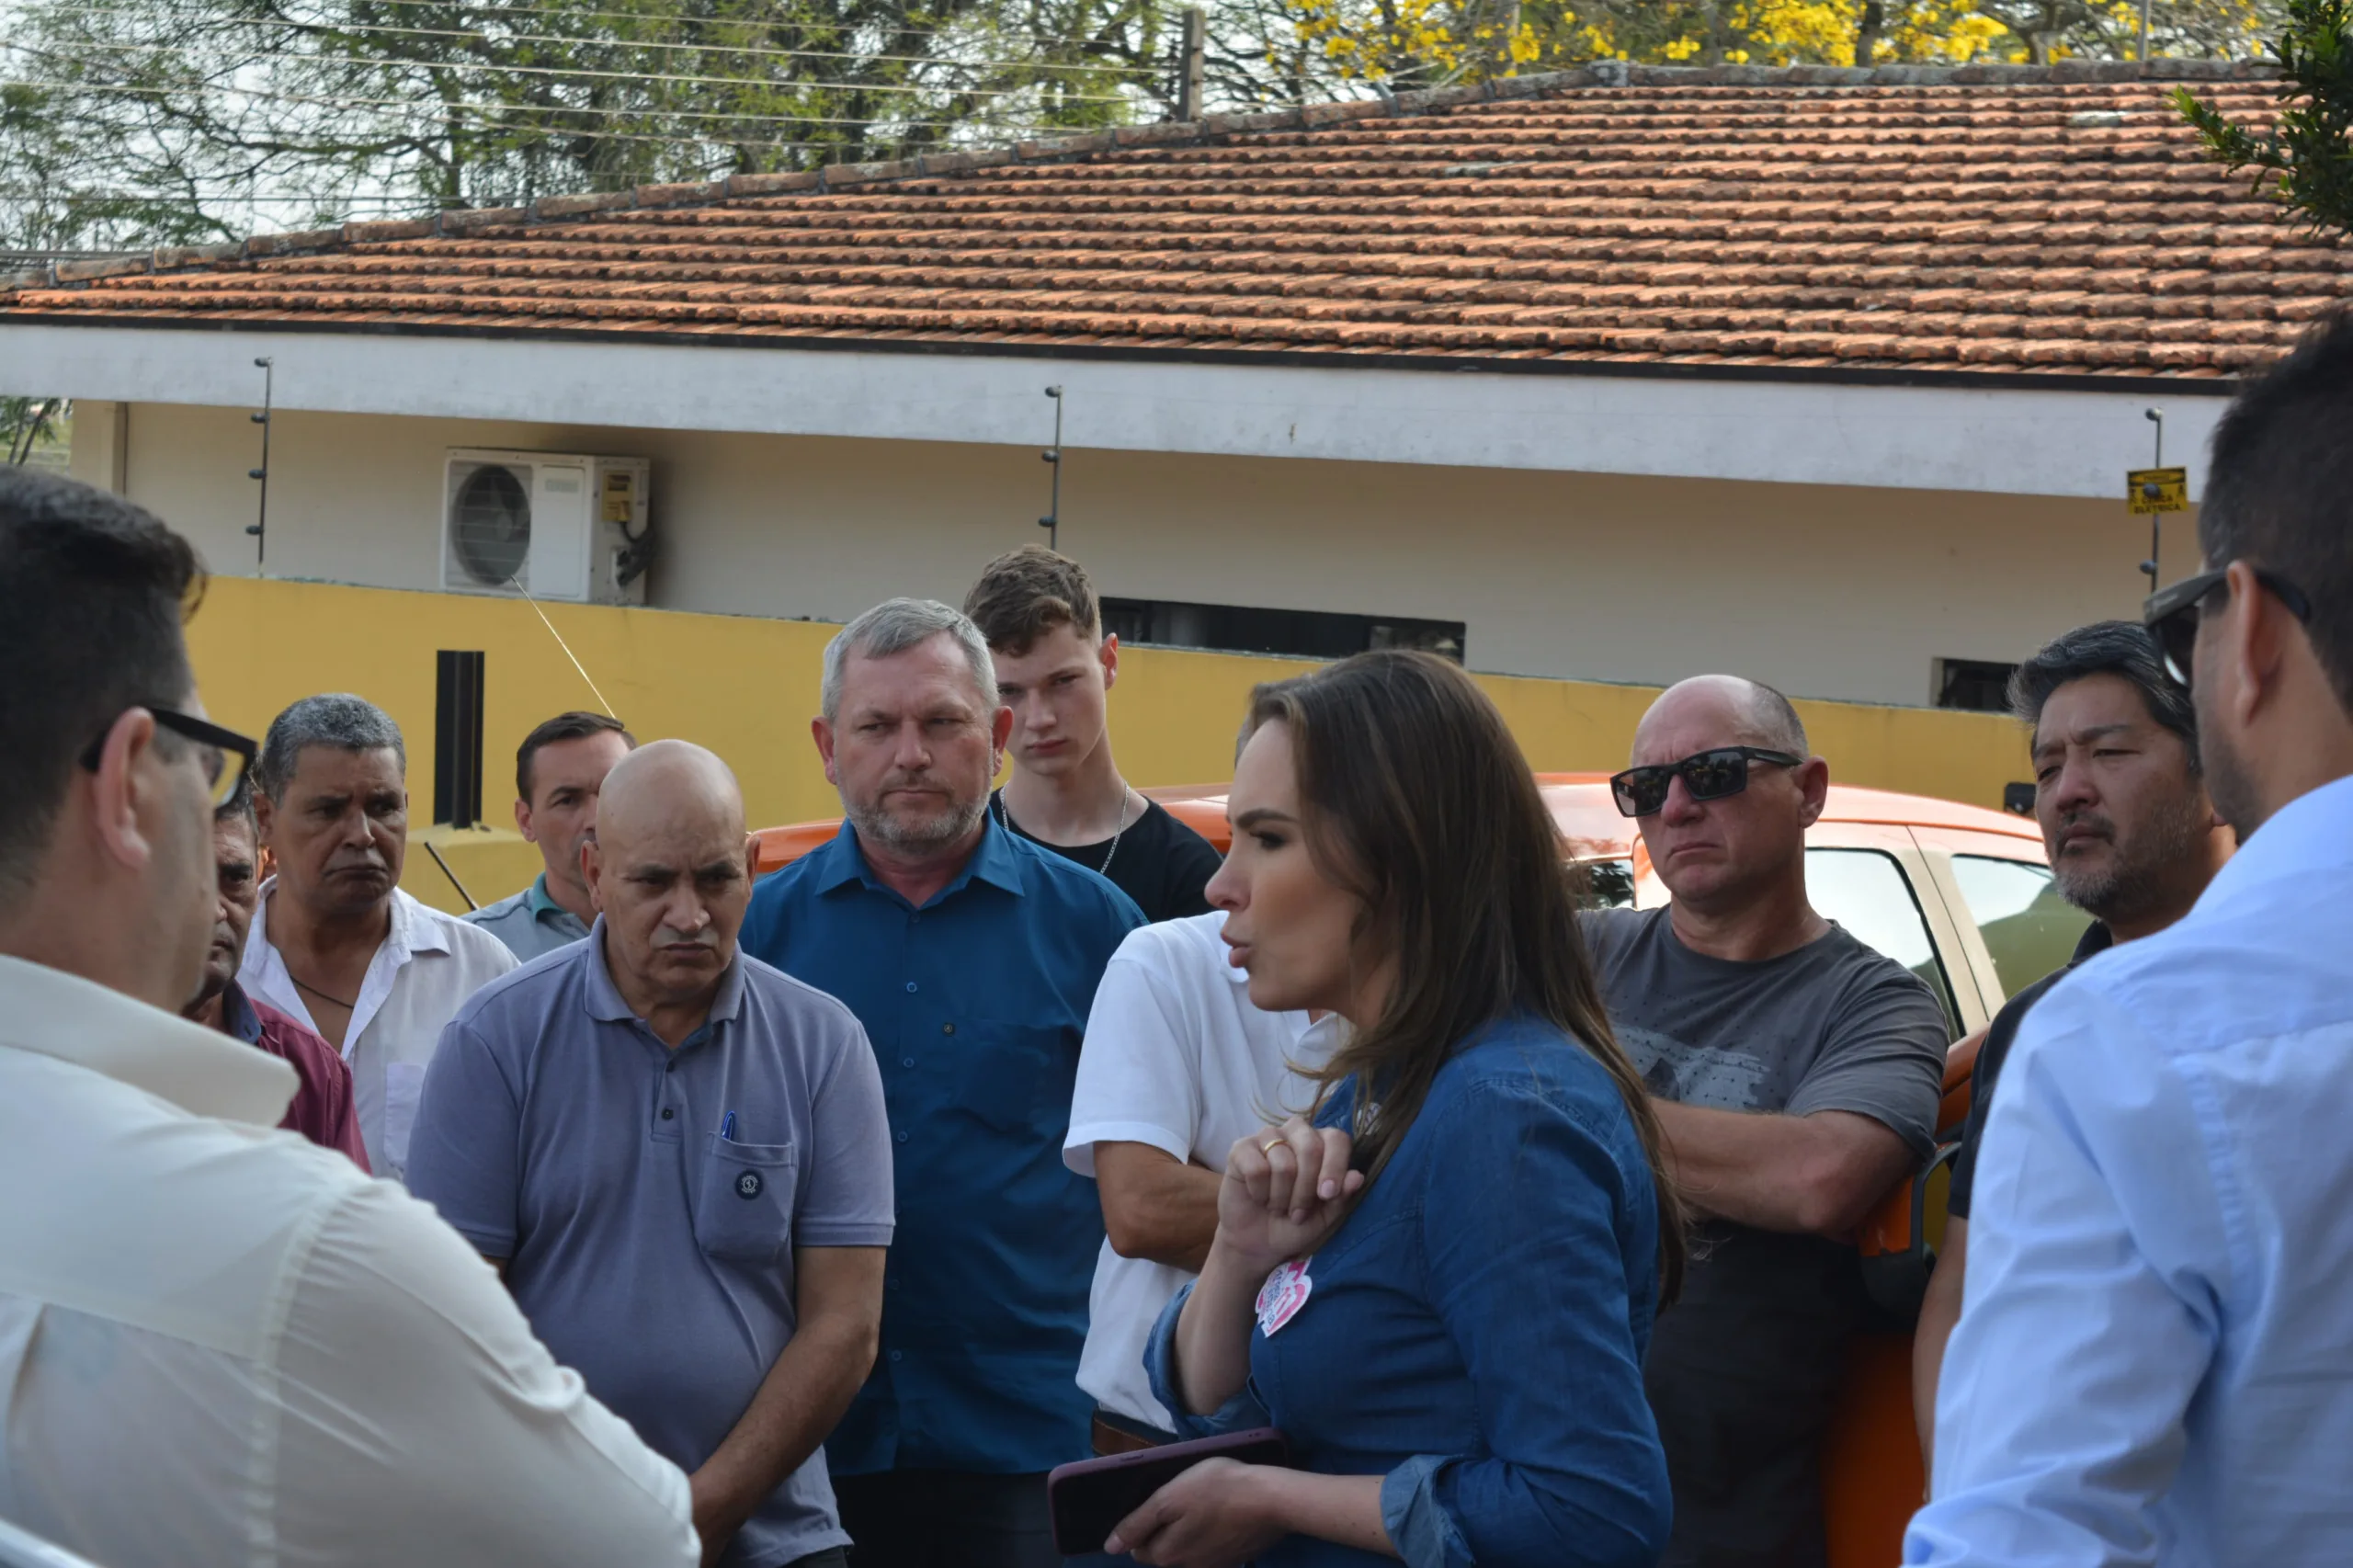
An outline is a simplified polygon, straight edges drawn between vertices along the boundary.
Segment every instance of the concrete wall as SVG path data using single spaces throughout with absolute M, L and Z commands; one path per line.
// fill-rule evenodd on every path
M 2015 660 L 2069 625 L 2137 610 L 2147 532 L 2119 503 L 2071 498 L 1072 449 L 1064 470 L 1063 540 L 1109 595 L 1465 621 L 1473 670 L 1653 684 L 1712 668 L 1736 668 L 1803 696 L 1901 705 L 1928 702 L 1935 658 Z M 1034 448 L 548 426 L 288 412 L 274 426 L 268 574 L 393 587 L 437 588 L 442 453 L 454 445 L 649 456 L 661 554 L 650 583 L 653 605 L 693 611 L 837 620 L 896 592 L 956 599 L 989 555 L 1036 537 L 1049 476 Z M 243 410 L 142 403 L 112 416 L 127 492 L 193 535 L 218 571 L 250 572 L 258 433 Z M 2187 520 L 2174 524 L 2166 576 L 2188 567 Z
M 432 819 L 435 651 L 464 648 L 485 653 L 484 817 L 510 824 L 512 749 L 532 724 L 564 709 L 599 706 L 597 690 L 642 739 L 678 735 L 713 747 L 738 770 L 753 824 L 766 826 L 838 813 L 809 735 L 827 624 L 595 607 L 548 606 L 549 620 L 596 684 L 593 692 L 549 629 L 520 601 L 227 577 L 216 579 L 188 631 L 201 693 L 219 721 L 259 737 L 275 712 L 298 697 L 324 690 L 356 690 L 386 709 L 402 725 L 408 743 L 413 828 Z M 1127 654 L 1110 708 L 1114 745 L 1124 773 L 1144 787 L 1227 779 L 1234 734 L 1251 685 L 1313 667 L 1302 662 L 1139 648 Z M 1800 703 L 1813 744 L 1840 780 L 1998 806 L 2003 783 L 2028 776 L 2020 728 L 1998 716 L 1809 701 Z M 1623 767 L 1634 725 L 1654 694 L 1650 688 L 1492 676 L 1481 677 L 1539 771 L 1609 771 Z M 508 830 L 504 838 L 480 834 L 444 851 L 478 902 L 514 892 L 538 871 L 539 858 Z M 413 845 L 403 881 L 417 895 L 446 908 L 463 907 L 425 850 Z

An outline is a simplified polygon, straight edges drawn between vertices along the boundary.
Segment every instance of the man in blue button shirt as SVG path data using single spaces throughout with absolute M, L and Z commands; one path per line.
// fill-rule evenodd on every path
M 872 1366 L 892 1215 L 886 1122 L 873 1056 L 857 1022 L 839 1003 L 737 952 L 735 937 L 749 894 L 749 856 L 740 792 L 723 763 L 701 747 L 664 740 L 631 755 L 606 779 L 587 864 L 600 915 L 588 938 L 481 990 L 445 1028 L 426 1083 L 411 1148 L 411 1187 L 498 1267 L 538 1336 L 653 1448 L 687 1471 L 706 1566 L 840 1568 L 845 1545 L 819 1448 Z
M 827 1449 L 858 1568 L 1027 1568 L 1053 1563 L 1041 1472 L 1088 1453 L 1091 1402 L 1075 1385 L 1094 1263 L 1105 1233 L 1094 1190 L 1061 1161 L 1083 1029 L 1099 978 L 1126 933 L 1144 923 L 1137 905 L 1105 879 L 995 825 L 986 806 L 1010 727 L 984 640 L 967 618 L 937 602 L 896 598 L 862 614 L 828 645 L 815 741 L 848 819 L 835 840 L 763 882 L 743 927 L 745 950 L 842 998 L 863 1023 L 880 1062 L 892 1130 L 899 1228 L 884 1298 L 881 1359 Z
M 2343 1143 L 2353 1109 L 2353 318 L 2341 316 L 2242 392 L 2218 426 L 2198 530 L 2207 569 L 2151 598 L 2145 616 L 2193 697 L 2207 792 L 2243 843 L 2186 916 L 2166 929 L 2091 960 L 2055 987 L 2022 1022 L 1984 1132 L 1961 1313 L 1938 1386 L 1933 1499 L 1911 1523 L 1907 1563 L 2022 1568 L 2162 1562 L 2171 1568 L 2353 1563 L 2346 1456 L 2353 1448 L 2353 1315 L 2347 1311 L 2353 1196 Z

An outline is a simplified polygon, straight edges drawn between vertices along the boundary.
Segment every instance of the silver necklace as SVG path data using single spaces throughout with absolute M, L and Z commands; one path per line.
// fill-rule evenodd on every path
M 1120 818 L 1101 865 L 1095 869 L 1098 875 L 1107 876 L 1124 835 L 1127 820 L 1127 799 L 1123 791 Z M 1017 831 L 1011 818 L 1001 790 L 993 796 L 1001 825 L 1010 831 Z

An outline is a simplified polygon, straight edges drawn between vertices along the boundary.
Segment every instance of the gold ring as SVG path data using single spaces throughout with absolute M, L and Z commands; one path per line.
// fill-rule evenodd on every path
M 1269 1153 L 1274 1147 L 1283 1144 L 1286 1141 L 1281 1136 L 1277 1136 L 1267 1141 L 1258 1146 L 1262 1154 Z

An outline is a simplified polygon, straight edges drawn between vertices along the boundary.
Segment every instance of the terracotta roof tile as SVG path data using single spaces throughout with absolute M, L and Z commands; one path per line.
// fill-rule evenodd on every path
M 2177 82 L 2072 64 L 2049 68 L 1682 71 L 1611 67 L 1450 93 L 1160 126 L 881 164 L 541 200 L 534 206 L 278 236 L 60 273 L 0 294 L 0 321 L 97 319 L 188 325 L 228 320 L 453 331 L 673 334 L 788 345 L 797 339 L 1150 353 L 1219 351 L 1533 361 L 1553 368 L 1655 364 L 2224 378 L 2275 355 L 2353 287 L 2343 253 L 2306 237 L 2204 156 L 2167 99 Z M 2185 62 L 2179 72 L 2235 117 L 2262 119 L 2276 101 L 2253 72 Z

